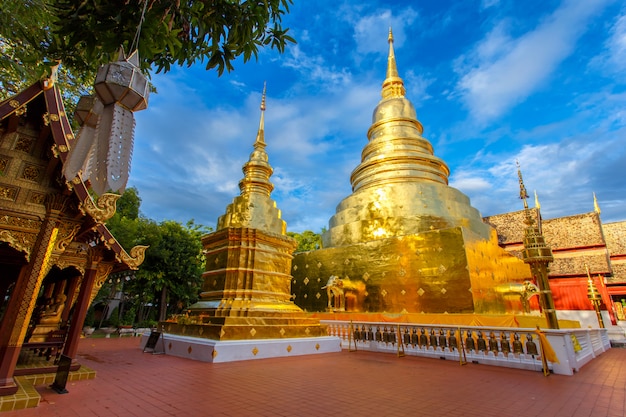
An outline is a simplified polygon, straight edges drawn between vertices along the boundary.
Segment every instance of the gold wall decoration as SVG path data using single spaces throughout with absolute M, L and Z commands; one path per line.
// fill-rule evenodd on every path
M 6 200 L 15 201 L 17 197 L 19 189 L 19 187 L 4 184 L 0 184 L 0 198 Z
M 5 227 L 10 229 L 15 230 L 25 231 L 33 233 L 37 233 L 42 226 L 43 222 L 41 220 L 29 219 L 29 218 L 5 214 L 0 216 L 0 227 Z
M 113 264 L 111 263 L 98 262 L 96 269 L 96 276 L 94 282 L 94 284 L 90 298 L 89 304 L 91 305 L 97 294 L 100 290 L 106 280 L 113 269 Z
M 16 140 L 13 149 L 19 151 L 30 154 L 30 153 L 35 142 L 35 138 L 29 137 L 23 134 L 19 134 L 18 135 L 16 131 Z
M 6 174 L 10 159 L 10 158 L 2 156 L 0 156 L 0 175 L 4 175 Z
M 31 204 L 42 205 L 45 203 L 45 194 L 40 192 L 30 191 L 28 197 L 27 202 Z
M 56 261 L 55 259 L 54 265 L 58 267 L 58 268 L 62 270 L 71 267 L 75 268 L 82 276 L 85 272 L 86 259 L 79 259 L 64 255 L 63 253 Z
M 24 164 L 22 171 L 21 178 L 22 179 L 34 182 L 39 182 L 41 178 L 43 171 L 44 173 L 45 168 L 37 165 L 31 164 Z
M 0 230 L 0 241 L 6 242 L 13 248 L 21 252 L 24 252 L 26 260 L 30 260 L 30 257 L 34 243 L 36 239 L 36 234 L 31 233 L 27 233 L 16 231 Z

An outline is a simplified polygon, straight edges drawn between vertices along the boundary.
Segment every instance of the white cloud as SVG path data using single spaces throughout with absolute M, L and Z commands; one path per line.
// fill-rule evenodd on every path
M 291 68 L 303 74 L 308 82 L 316 84 L 319 87 L 332 87 L 350 82 L 352 76 L 349 70 L 345 68 L 338 69 L 334 65 L 330 64 L 320 55 L 309 55 L 302 50 L 297 44 L 289 48 L 289 52 L 290 56 L 284 57 L 280 60 L 280 64 L 287 68 Z
M 618 202 L 624 203 L 626 199 L 623 192 L 624 188 L 619 179 L 626 175 L 625 156 L 620 147 L 626 128 L 619 131 L 597 136 L 591 133 L 572 136 L 557 143 L 523 146 L 521 150 L 494 154 L 483 154 L 470 163 L 458 168 L 451 177 L 451 185 L 465 193 L 471 198 L 472 205 L 480 210 L 485 216 L 523 209 L 519 197 L 519 184 L 517 174 L 516 159 L 520 163 L 525 185 L 530 197 L 529 204 L 533 204 L 533 192 L 537 191 L 542 207 L 542 212 L 546 218 L 583 213 L 593 210 L 592 191 L 602 196 L 610 209 L 603 213 L 604 221 L 617 220 L 623 217 L 622 209 L 617 207 Z
M 480 174 L 477 172 L 460 171 L 459 173 L 455 175 L 453 180 L 451 181 L 449 185 L 455 188 L 460 189 L 467 193 L 476 193 L 489 191 L 492 187 L 492 185 L 486 178 L 482 178 L 476 175 Z
M 621 72 L 626 70 L 626 13 L 623 12 L 621 15 L 616 18 L 615 23 L 611 28 L 610 35 L 605 44 L 607 50 L 601 57 L 601 59 L 608 67 L 611 72 Z
M 480 121 L 493 120 L 524 100 L 544 85 L 560 63 L 574 51 L 576 42 L 586 29 L 587 20 L 604 5 L 604 1 L 573 1 L 566 1 L 554 12 L 542 20 L 535 29 L 517 38 L 511 38 L 506 31 L 508 23 L 504 21 L 497 24 L 473 50 L 459 60 L 460 65 L 457 69 L 461 77 L 456 87 L 473 117 Z
M 499 4 L 500 0 L 481 0 L 481 10 L 487 9 L 491 7 L 495 6 Z
M 431 95 L 427 93 L 427 89 L 435 82 L 435 79 L 425 74 L 415 74 L 415 70 L 409 70 L 404 77 L 405 82 L 405 86 L 407 89 L 407 96 L 410 97 L 412 102 L 417 109 L 422 106 L 424 101 L 430 99 Z
M 400 48 L 406 39 L 405 28 L 413 24 L 420 14 L 412 8 L 408 7 L 400 10 L 383 9 L 361 16 L 354 16 L 355 20 L 354 25 L 354 38 L 356 42 L 356 54 L 379 53 L 387 49 L 386 43 L 381 40 L 387 39 L 389 27 L 392 27 L 394 38 L 394 46 Z

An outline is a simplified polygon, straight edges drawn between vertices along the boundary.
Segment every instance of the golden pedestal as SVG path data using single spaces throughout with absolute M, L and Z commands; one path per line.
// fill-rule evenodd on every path
M 457 313 L 499 314 L 523 311 L 519 297 L 510 297 L 498 291 L 498 285 L 527 279 L 529 275 L 528 267 L 520 260 L 510 255 L 497 245 L 495 235 L 488 241 L 462 227 L 443 229 L 296 254 L 293 261 L 294 290 L 297 304 L 308 311 L 328 311 L 328 293 L 323 287 L 327 285 L 330 276 L 342 277 L 346 311 L 378 313 L 427 313 L 450 314 Z M 507 311 L 505 296 L 508 301 L 514 311 Z
M 295 241 L 289 237 L 260 231 L 256 229 L 229 227 L 202 237 L 206 261 L 203 291 L 198 302 L 191 306 L 189 317 L 179 317 L 177 323 L 165 323 L 165 332 L 219 340 L 237 340 L 324 336 L 328 333 L 318 320 L 309 318 L 301 309 L 292 302 L 290 292 L 292 276 L 284 272 L 290 270 Z

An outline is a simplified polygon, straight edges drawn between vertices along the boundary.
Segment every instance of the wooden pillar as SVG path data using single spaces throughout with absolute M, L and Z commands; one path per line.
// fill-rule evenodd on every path
M 63 353 L 66 356 L 75 359 L 76 354 L 84 322 L 90 302 L 92 291 L 96 280 L 98 264 L 103 259 L 99 248 L 89 248 L 89 257 L 86 270 L 80 287 L 79 294 L 74 309 Z
M 8 279 L 0 280 L 0 311 L 2 311 L 5 302 L 5 298 L 8 291 L 13 281 L 7 278 Z M 2 317 L 0 314 L 0 319 L 1 321 Z
M 48 213 L 32 250 L 30 263 L 23 268 L 13 291 L 0 327 L 0 395 L 9 395 L 17 391 L 17 386 L 13 379 L 13 375 L 19 354 L 43 280 L 49 268 L 49 263 L 58 233 L 58 212 Z
M 67 287 L 67 295 L 66 306 L 62 314 L 62 323 L 67 323 L 71 310 L 73 305 L 75 311 L 76 307 L 75 301 L 78 299 L 75 296 L 80 279 L 80 275 L 77 275 L 67 279 L 68 282 Z

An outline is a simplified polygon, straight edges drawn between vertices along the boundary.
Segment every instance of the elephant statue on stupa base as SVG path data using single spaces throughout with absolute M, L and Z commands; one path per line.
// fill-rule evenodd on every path
M 327 284 L 320 289 L 326 289 L 328 301 L 327 311 L 338 311 L 357 310 L 359 295 L 365 291 L 365 283 L 358 281 L 352 281 L 347 278 L 340 278 L 334 275 L 331 275 L 326 283 Z M 346 299 L 351 300 L 346 304 Z

